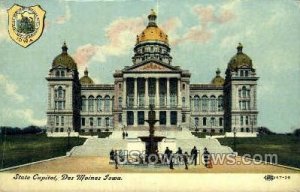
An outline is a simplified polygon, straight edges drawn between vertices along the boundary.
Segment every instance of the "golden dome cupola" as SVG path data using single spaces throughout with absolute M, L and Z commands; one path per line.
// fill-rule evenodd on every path
M 77 70 L 77 66 L 75 62 L 71 56 L 70 57 L 67 51 L 68 51 L 68 46 L 67 48 L 66 42 L 64 42 L 62 48 L 62 53 L 55 57 L 55 58 L 52 63 L 52 68 L 54 68 L 60 66 L 68 68 L 68 69 Z
M 250 57 L 247 54 L 243 53 L 243 46 L 240 42 L 237 47 L 237 51 L 236 55 L 233 56 L 230 61 L 229 61 L 227 70 L 234 71 L 236 71 L 241 68 L 251 68 L 252 70 L 252 61 Z
M 168 44 L 168 36 L 157 26 L 156 21 L 157 16 L 153 9 L 152 9 L 150 14 L 148 16 L 148 24 L 147 26 L 140 35 L 137 36 L 137 44 L 142 42 L 151 41 L 158 41 L 162 43 Z
M 216 86 L 223 86 L 225 81 L 226 80 L 222 77 L 220 75 L 221 72 L 219 68 L 218 68 L 216 72 L 216 75 L 211 82 L 211 84 L 212 84 Z
M 132 58 L 133 63 L 136 64 L 142 63 L 151 60 L 155 60 L 162 63 L 166 64 L 170 64 L 172 60 L 172 57 L 168 54 L 170 53 L 170 49 L 168 40 L 168 36 L 164 31 L 159 28 L 156 22 L 157 15 L 156 14 L 152 8 L 150 15 L 149 13 L 148 18 L 148 24 L 146 28 L 138 35 L 137 35 L 135 48 L 134 49 L 134 55 Z
M 87 67 L 84 72 L 84 76 L 80 78 L 80 84 L 83 85 L 93 85 L 94 83 L 92 79 L 88 76 L 88 72 Z

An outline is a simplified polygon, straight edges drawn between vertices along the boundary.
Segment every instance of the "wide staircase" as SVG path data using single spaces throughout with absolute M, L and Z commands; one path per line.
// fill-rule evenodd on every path
M 199 138 L 192 135 L 190 131 L 186 129 L 184 129 L 180 131 L 156 131 L 155 134 L 157 136 L 164 136 L 171 139 L 175 139 L 177 147 L 181 147 L 184 152 L 186 151 L 189 153 L 194 146 L 196 146 L 198 150 L 203 151 L 204 147 L 206 147 L 210 153 L 233 153 L 233 151 L 230 147 L 221 145 L 217 139 L 209 138 Z M 103 138 L 89 137 L 83 145 L 73 148 L 70 154 L 72 156 L 108 156 L 111 149 L 117 150 L 121 149 L 126 151 L 127 145 L 127 139 L 122 139 L 122 131 L 115 131 L 107 138 Z M 128 138 L 136 138 L 139 136 L 148 136 L 150 132 L 146 131 L 128 131 Z

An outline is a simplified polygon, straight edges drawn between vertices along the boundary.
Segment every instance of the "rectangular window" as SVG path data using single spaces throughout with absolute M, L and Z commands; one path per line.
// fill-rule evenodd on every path
M 245 124 L 248 125 L 248 120 L 249 122 L 248 117 L 249 116 L 244 117 L 247 118 L 245 120 Z
M 85 118 L 82 118 L 81 121 L 81 125 L 84 126 L 85 126 Z
M 240 119 L 240 125 L 243 125 L 243 116 L 241 116 Z
M 133 125 L 134 121 L 134 116 L 133 111 L 128 111 L 127 114 L 127 125 Z
M 171 125 L 176 125 L 177 123 L 177 112 L 175 111 L 171 111 Z
M 64 126 L 64 116 L 61 116 L 61 126 Z
M 56 126 L 59 126 L 59 116 L 56 116 Z
M 101 118 L 98 118 L 97 121 L 97 126 L 101 126 Z
M 159 114 L 159 121 L 160 125 L 166 125 L 166 112 L 164 111 L 160 111 Z
M 182 123 L 185 123 L 186 121 L 186 115 L 184 114 L 182 114 Z
M 138 111 L 138 125 L 143 125 L 144 123 L 144 112 L 142 111 Z
M 118 122 L 121 123 L 122 123 L 122 114 L 119 114 L 118 117 Z

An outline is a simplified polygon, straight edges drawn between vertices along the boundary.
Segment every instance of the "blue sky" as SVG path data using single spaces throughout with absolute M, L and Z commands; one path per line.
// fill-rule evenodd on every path
M 292 0 L 262 1 L 251 0 L 235 1 L 220 1 L 142 0 L 79 0 L 57 1 L 21 1 L 0 1 L 0 125 L 23 126 L 31 124 L 44 125 L 46 121 L 47 83 L 45 79 L 51 66 L 52 61 L 56 55 L 60 54 L 63 41 L 67 42 L 70 54 L 76 59 L 81 76 L 84 69 L 88 65 L 90 76 L 98 83 L 113 83 L 112 73 L 116 70 L 132 64 L 131 59 L 136 37 L 144 28 L 147 23 L 147 16 L 153 7 L 158 13 L 158 25 L 168 34 L 172 49 L 173 65 L 192 71 L 191 83 L 209 83 L 214 76 L 216 68 L 220 68 L 223 76 L 229 60 L 236 52 L 236 47 L 239 41 L 244 45 L 244 52 L 250 56 L 260 78 L 258 82 L 258 108 L 260 112 L 258 122 L 259 126 L 266 126 L 277 132 L 288 132 L 300 127 L 300 89 L 300 2 Z M 26 6 L 30 6 L 38 4 L 47 12 L 45 22 L 46 26 L 42 37 L 36 42 L 27 48 L 23 48 L 11 40 L 7 33 L 7 15 L 6 10 L 15 3 Z

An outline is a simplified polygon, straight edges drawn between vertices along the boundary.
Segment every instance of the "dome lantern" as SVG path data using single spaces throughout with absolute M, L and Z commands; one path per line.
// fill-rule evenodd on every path
M 65 41 L 64 42 L 62 48 L 62 53 L 67 53 L 68 48 Z
M 149 22 L 148 23 L 148 27 L 152 27 L 150 26 L 155 27 L 157 26 L 156 23 L 156 18 L 157 18 L 156 14 L 153 9 L 151 9 L 151 12 L 148 16 Z

